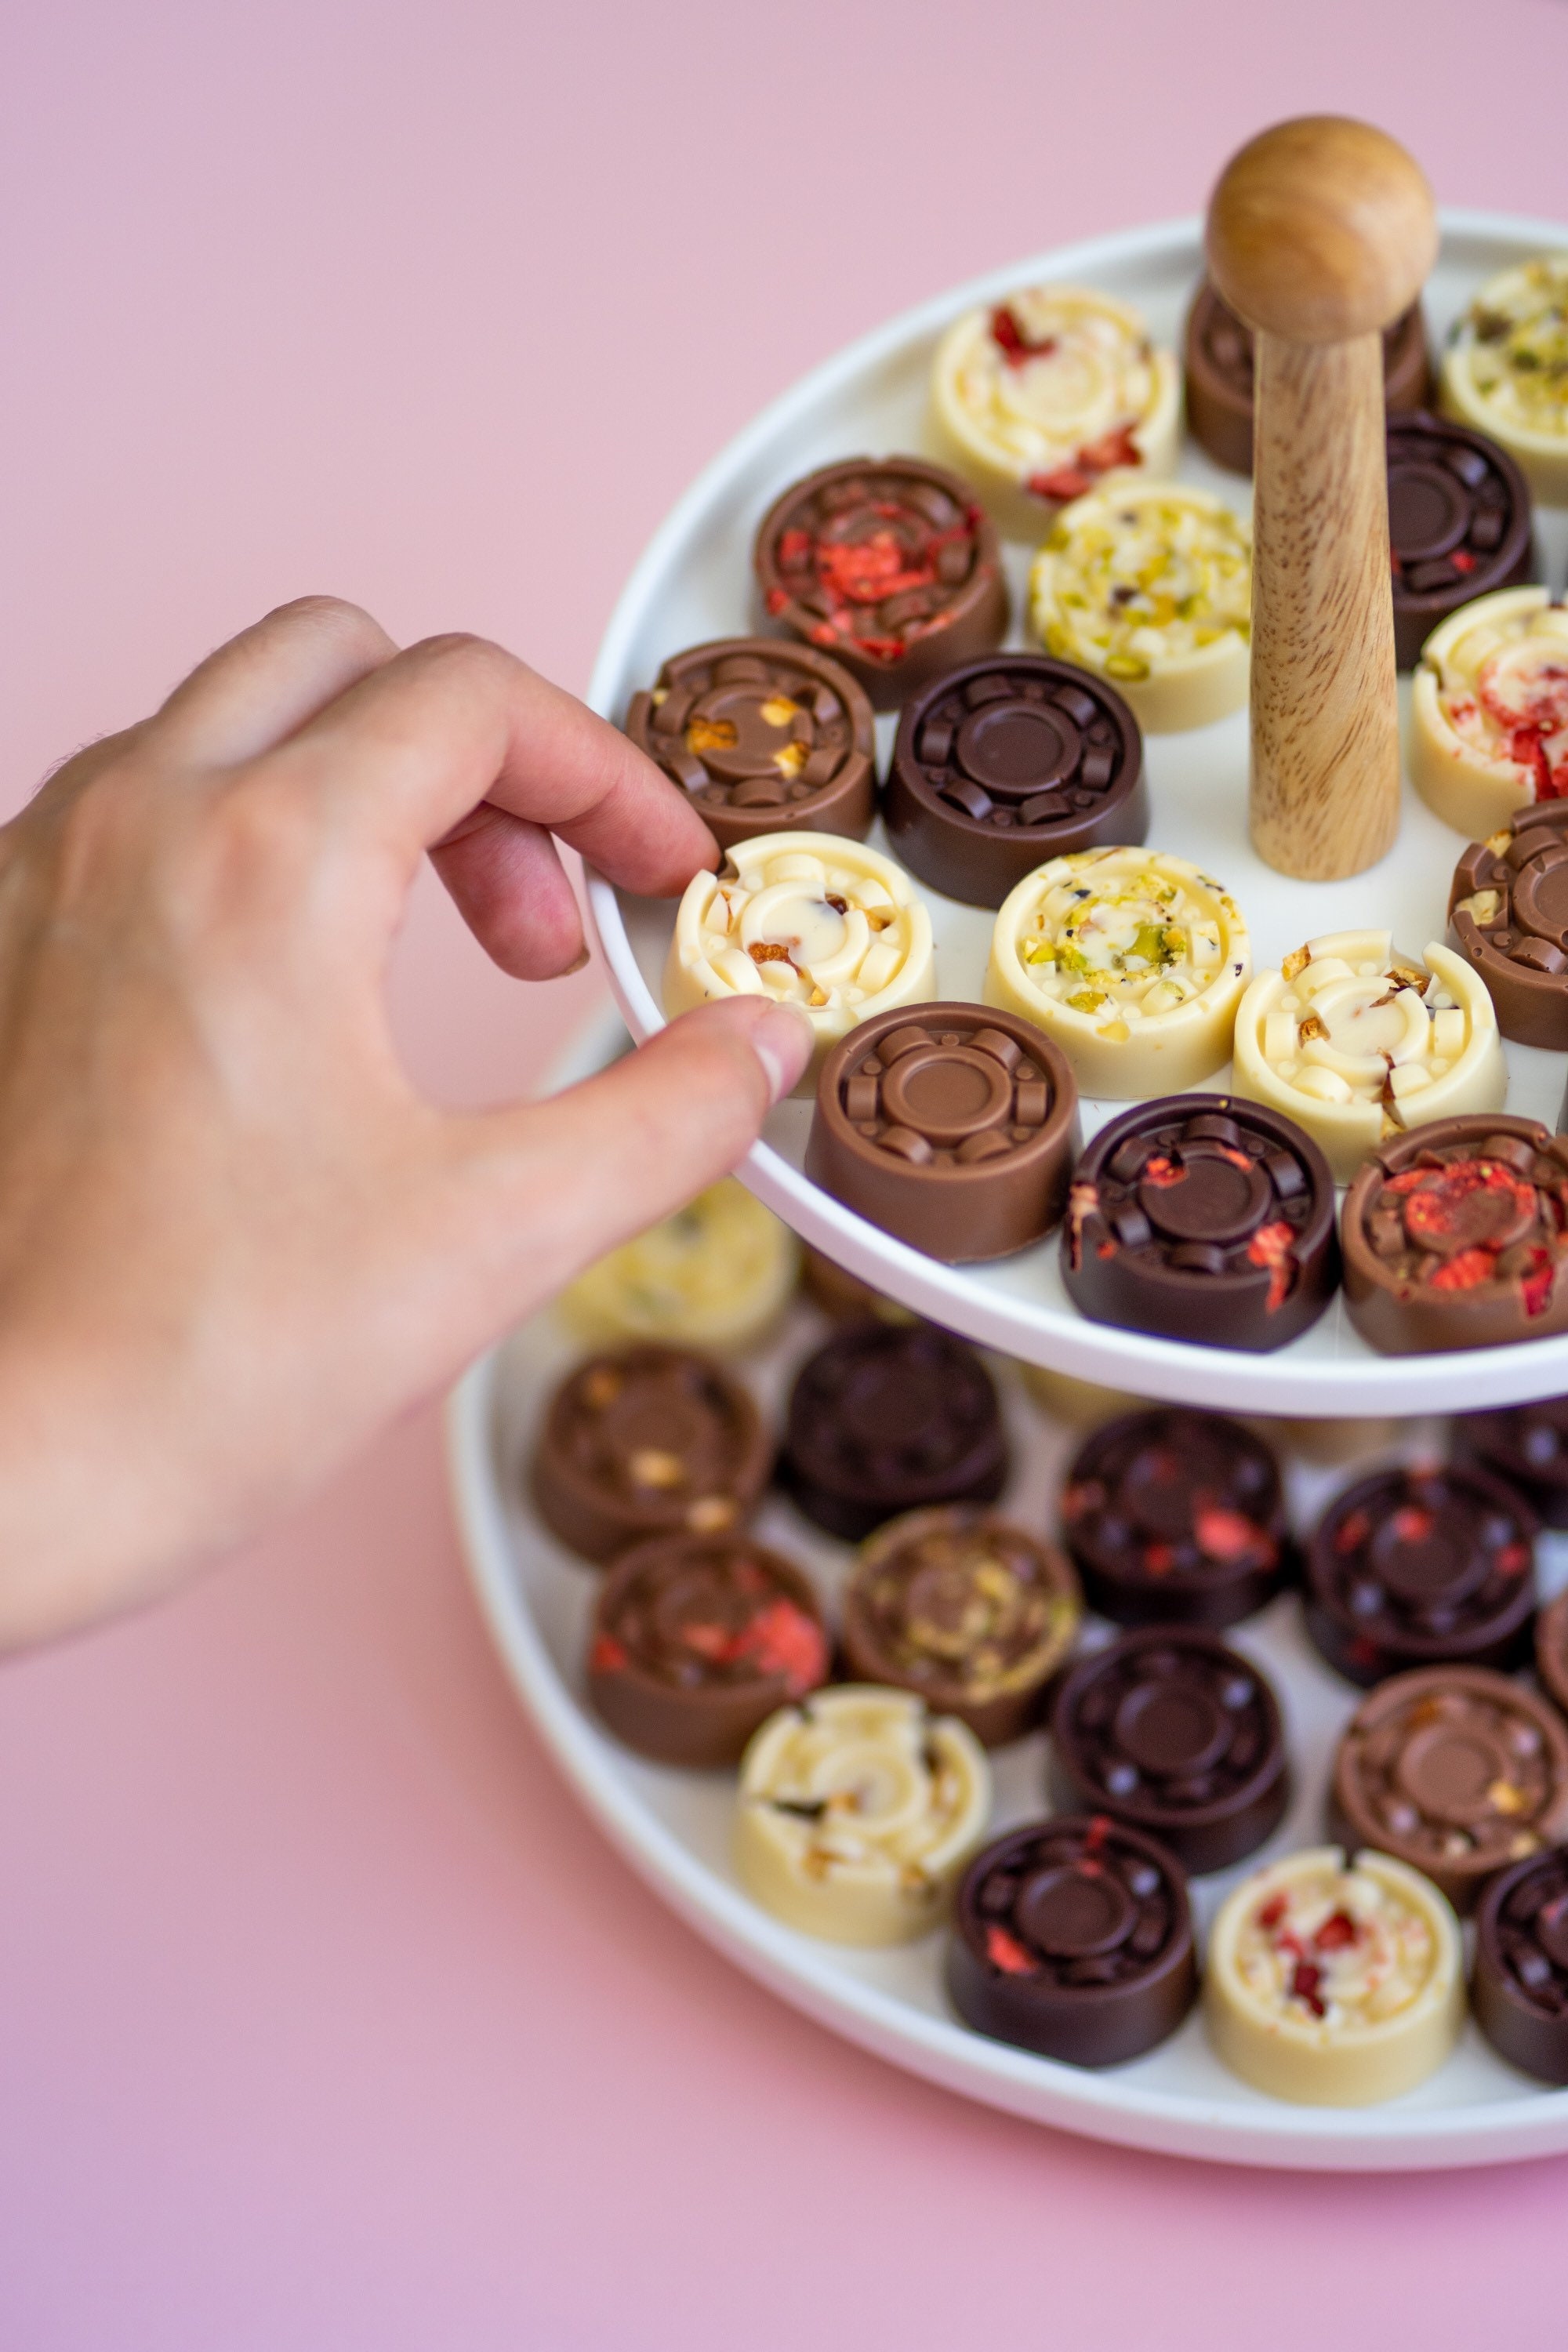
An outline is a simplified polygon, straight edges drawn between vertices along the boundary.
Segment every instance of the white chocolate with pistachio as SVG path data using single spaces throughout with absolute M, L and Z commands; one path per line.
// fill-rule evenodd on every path
M 1034 562 L 1030 580 L 1031 624 L 1049 653 L 1101 675 L 1121 692 L 1147 732 L 1177 731 L 1208 723 L 1242 707 L 1247 699 L 1250 654 L 1251 537 L 1249 526 L 1219 499 L 1196 488 L 1131 480 L 1092 493 L 1064 509 Z
M 1499 1109 L 1506 1094 L 1507 1070 L 1491 1000 L 1480 977 L 1463 959 L 1436 942 L 1427 947 L 1424 962 L 1394 954 L 1386 930 L 1324 934 L 1294 951 L 1280 969 L 1258 974 L 1243 997 L 1235 1027 L 1234 1091 L 1290 1117 L 1321 1144 L 1337 1183 L 1346 1183 L 1384 1137 L 1435 1119 Z
M 1452 331 L 1441 371 L 1441 404 L 1447 412 L 1490 436 L 1516 457 L 1536 498 L 1550 503 L 1568 503 L 1568 255 L 1555 253 L 1512 267 L 1486 283 Z
M 1568 795 L 1568 609 L 1552 604 L 1545 587 L 1530 586 L 1494 592 L 1454 611 L 1426 639 L 1413 683 L 1408 754 L 1411 777 L 1432 811 L 1468 839 L 1483 839 L 1507 826 L 1515 811 L 1530 803 Z
M 1228 892 L 1188 861 L 1139 847 L 1105 847 L 1059 856 L 1028 875 L 1013 889 L 997 914 L 983 993 L 984 1002 L 1033 1021 L 1066 1052 L 1084 1095 L 1121 1099 L 1152 1097 L 1193 1087 L 1212 1076 L 1229 1056 L 1236 1011 L 1251 968 L 1247 926 Z
M 903 869 L 882 852 L 840 836 L 800 832 L 760 835 L 733 846 L 718 874 L 700 873 L 689 882 L 678 910 L 663 982 L 664 1009 L 672 1017 L 704 1002 L 748 992 L 792 1002 L 806 1009 L 816 1034 L 816 1052 L 800 1091 L 815 1087 L 816 1071 L 831 1045 L 866 1017 L 935 995 L 936 975 L 930 915 Z
M 723 1178 L 682 1209 L 597 1261 L 562 1294 L 558 1311 L 578 1337 L 595 1347 L 623 1339 L 651 1340 L 681 1347 L 742 1347 L 761 1338 L 779 1318 L 794 1292 L 799 1270 L 799 1244 L 787 1226 L 733 1178 Z
M 807 1934 L 867 1948 L 904 1942 L 927 1932 L 944 1917 L 958 1874 L 984 1837 L 991 1804 L 991 1777 L 984 1748 L 965 1726 L 952 1717 L 932 1717 L 918 1696 L 873 1685 L 847 1685 L 823 1690 L 773 1715 L 756 1731 L 742 1760 L 735 1852 L 740 1874 L 751 1893 L 771 1912 Z
M 1421 1874 L 1391 1858 L 1367 1851 L 1350 1863 L 1337 1847 L 1300 1852 L 1253 1874 L 1224 1902 L 1211 1931 L 1205 1977 L 1205 2011 L 1209 2036 L 1223 2061 L 1246 2080 L 1276 2097 L 1310 2105 L 1367 2105 L 1399 2096 L 1430 2075 L 1451 2053 L 1464 2021 L 1466 1999 L 1459 1924 L 1443 1894 Z

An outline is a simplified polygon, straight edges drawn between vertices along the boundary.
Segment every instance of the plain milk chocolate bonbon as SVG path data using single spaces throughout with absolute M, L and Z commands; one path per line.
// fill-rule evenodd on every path
M 1521 584 L 1536 575 L 1530 492 L 1518 465 L 1496 443 L 1461 425 L 1424 414 L 1389 419 L 1387 429 L 1388 491 L 1396 658 L 1401 670 L 1414 669 L 1429 634 L 1457 607 L 1484 593 Z
M 1558 1397 L 1489 1412 L 1461 1415 L 1453 1425 L 1456 1458 L 1494 1473 L 1525 1495 L 1549 1527 L 1568 1528 L 1568 1397 Z
M 1064 1055 L 1028 1022 L 976 1005 L 939 1002 L 858 1024 L 829 1055 L 822 1069 L 805 1160 L 806 1174 L 869 1221 L 946 1263 L 962 1263 L 1005 1255 L 1037 1241 L 1061 1218 L 1079 1141 L 1077 1087 Z
M 1319 1318 L 1339 1282 L 1332 1178 L 1321 1149 L 1299 1126 L 1270 1109 L 1229 1097 L 1199 1094 L 1140 1105 L 1100 1130 L 1075 1169 L 1060 1251 L 1064 1285 L 1080 1311 L 1097 1321 L 1210 1345 L 1264 1352 L 1285 1345 Z
M 1568 2084 L 1568 1851 L 1559 1849 L 1522 1862 L 1488 1885 L 1477 1912 L 1472 2003 L 1479 2026 L 1502 2055 L 1524 2072 L 1551 2084 Z
M 1450 891 L 1449 919 L 1456 950 L 1478 973 L 1490 994 L 1501 1035 L 1526 1045 L 1559 1051 L 1568 1048 L 1568 802 L 1553 801 L 1521 808 L 1489 839 L 1470 843 L 1458 862 Z M 1568 673 L 1568 641 L 1565 637 L 1562 655 Z
M 1185 1884 L 1176 1860 L 1156 1841 L 1103 1814 L 1046 1820 L 1009 1832 L 975 1857 L 959 1890 L 946 1973 L 950 1995 L 962 2018 L 979 2032 L 1056 2059 L 1093 2068 L 1121 2063 L 1163 2042 L 1181 2024 L 1197 1995 L 1198 1971 Z
M 1148 801 L 1142 736 L 1133 714 L 1116 689 L 1068 662 L 1040 654 L 1003 652 L 945 673 L 903 706 L 887 782 L 884 810 L 890 845 L 914 873 L 947 896 L 996 908 L 1024 877 L 1052 856 L 1106 844 L 1141 844 L 1148 827 Z
M 1000 1496 L 1007 1471 L 1007 1447 L 995 1390 L 980 1356 L 963 1342 L 930 1326 L 898 1328 L 869 1322 L 843 1328 L 806 1360 L 796 1378 L 789 1402 L 779 1476 L 805 1514 L 833 1535 L 858 1541 L 900 1512 L 950 1502 L 993 1502 Z
M 1239 474 L 1250 474 L 1253 466 L 1254 336 L 1205 278 L 1201 283 L 1188 313 L 1184 340 L 1187 421 L 1194 436 L 1217 464 Z M 1425 326 L 1418 304 L 1384 331 L 1385 407 L 1391 412 L 1420 408 L 1429 391 L 1429 364 Z

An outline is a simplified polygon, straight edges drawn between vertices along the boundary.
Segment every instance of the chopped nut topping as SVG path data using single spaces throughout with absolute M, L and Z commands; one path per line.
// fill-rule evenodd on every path
M 1282 975 L 1287 982 L 1295 980 L 1305 968 L 1310 960 L 1310 949 L 1305 944 L 1284 957 L 1281 968 Z
M 637 1485 L 656 1489 L 672 1488 L 685 1483 L 685 1466 L 679 1456 L 666 1450 L 646 1447 L 634 1450 L 629 1458 L 628 1467 L 631 1477 Z
M 595 1368 L 584 1377 L 582 1392 L 585 1402 L 595 1411 L 602 1411 L 614 1402 L 622 1388 L 622 1374 L 615 1368 L 605 1365 Z
M 732 1498 L 720 1496 L 702 1496 L 693 1502 L 686 1513 L 686 1524 L 694 1533 L 716 1533 L 734 1523 L 738 1508 Z

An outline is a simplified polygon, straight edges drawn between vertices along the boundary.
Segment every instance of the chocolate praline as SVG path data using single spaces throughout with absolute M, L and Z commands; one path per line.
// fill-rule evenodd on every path
M 1521 1663 L 1528 1653 L 1536 1600 L 1533 1549 L 1539 1523 L 1528 1502 L 1505 1482 L 1479 1468 L 1433 1466 L 1384 1469 L 1353 1485 L 1331 1504 L 1310 1538 L 1306 1555 L 1306 1624 L 1315 1644 L 1331 1665 L 1353 1682 L 1368 1686 L 1407 1669 L 1449 1662 L 1503 1668 Z
M 1450 934 L 1457 950 L 1479 972 L 1491 998 L 1501 1034 L 1517 1042 L 1556 1051 L 1568 1047 L 1568 803 L 1550 802 L 1521 808 L 1501 833 L 1468 845 L 1455 870 L 1448 902 Z M 1496 905 L 1483 921 L 1472 902 L 1482 893 L 1495 895 Z
M 1435 1121 L 1384 1141 L 1358 1171 L 1346 1194 L 1340 1219 L 1344 1286 L 1351 1320 L 1373 1347 L 1393 1354 L 1500 1345 L 1568 1330 L 1568 1140 L 1553 1139 L 1540 1122 L 1493 1113 Z
M 1522 472 L 1510 456 L 1487 436 L 1465 425 L 1422 412 L 1389 419 L 1387 426 L 1387 483 L 1396 659 L 1399 669 L 1414 669 L 1427 635 L 1450 613 L 1484 593 L 1526 583 L 1540 575 L 1532 537 L 1531 497 Z
M 1477 1913 L 1472 2002 L 1478 2024 L 1500 2053 L 1522 2071 L 1549 2084 L 1568 2084 L 1568 1850 L 1562 1848 L 1525 1860 L 1492 1880 L 1483 1892 Z
M 1493 1874 L 1561 1839 L 1568 1830 L 1568 1731 L 1546 1703 L 1508 1676 L 1480 1668 L 1449 1665 L 1406 1673 L 1384 1683 L 1363 1701 L 1342 1735 L 1334 1760 L 1330 1800 L 1331 1831 L 1349 1846 L 1371 1846 L 1425 1873 L 1463 1912 Z
M 878 709 L 890 709 L 943 670 L 996 647 L 1007 627 L 1009 604 L 994 528 L 959 478 L 918 457 L 852 458 L 821 469 L 789 486 L 765 516 L 755 541 L 754 567 L 765 612 L 781 626 L 835 657 L 860 681 Z
M 1568 1396 L 1489 1412 L 1461 1415 L 1455 1423 L 1453 1434 L 1457 1459 L 1491 1471 L 1524 1494 L 1548 1526 L 1568 1528 Z
M 1218 465 L 1248 475 L 1253 468 L 1254 336 L 1205 277 L 1200 284 L 1187 315 L 1184 341 L 1186 417 L 1194 436 Z M 1430 390 L 1430 365 L 1424 320 L 1417 303 L 1384 331 L 1384 399 L 1388 411 L 1421 408 Z
M 1158 2044 L 1179 2027 L 1197 1995 L 1198 1973 L 1184 1878 L 1175 1860 L 1157 1841 L 1101 1815 L 1050 1819 L 1014 1831 L 984 1849 L 971 1864 L 960 1887 L 946 1969 L 949 1994 L 963 2021 L 983 2033 L 1074 2064 L 1096 2068 L 1121 2063 Z
M 1101 1129 L 1075 1169 L 1061 1249 L 1063 1284 L 1080 1312 L 1097 1321 L 1213 1346 L 1263 1352 L 1285 1346 L 1319 1318 L 1338 1285 L 1340 1267 L 1331 1175 L 1320 1146 L 1291 1120 L 1261 1106 L 1220 1095 L 1194 1095 L 1139 1105 Z
M 968 1263 L 1009 1255 L 1040 1239 L 1061 1218 L 1080 1138 L 1076 1082 L 1061 1050 L 1023 1018 L 974 1004 L 939 1003 L 896 1010 L 858 1024 L 831 1050 L 821 1072 L 805 1163 L 806 1175 L 869 1221 L 945 1263 Z
M 790 1396 L 779 1476 L 801 1509 L 826 1532 L 856 1541 L 900 1511 L 948 1502 L 993 1502 L 1001 1495 L 1009 1459 L 996 1392 L 983 1361 L 971 1348 L 931 1326 L 897 1328 L 871 1322 L 840 1330 L 805 1361 Z
M 740 1525 L 755 1507 L 770 1473 L 773 1448 L 750 1394 L 722 1365 L 693 1351 L 649 1344 L 598 1355 L 579 1365 L 557 1388 L 545 1412 L 531 1461 L 533 1502 L 546 1526 L 565 1544 L 591 1561 L 605 1562 L 635 1541 L 677 1532 L 716 1534 Z
M 1092 1609 L 1123 1625 L 1184 1623 L 1218 1631 L 1256 1612 L 1277 1594 L 1294 1566 L 1279 1466 L 1262 1439 L 1225 1416 L 1174 1408 L 1154 1408 L 1119 1418 L 1093 1432 L 1070 1466 L 1061 1505 L 1065 1536 Z
M 1274 1694 L 1260 1670 L 1213 1635 L 1192 1628 L 1163 1625 L 1129 1633 L 1080 1662 L 1065 1678 L 1051 1719 L 1052 1792 L 1067 1810 L 1107 1812 L 1161 1841 L 1194 1874 L 1222 1869 L 1253 1853 L 1277 1828 L 1289 1800 L 1289 1779 L 1280 1716 Z
M 1534 1663 L 1539 1680 L 1561 1713 L 1568 1717 L 1568 1592 L 1563 1592 L 1537 1612 L 1534 1639 Z
M 947 895 L 977 906 L 998 908 L 1018 880 L 1054 855 L 1109 844 L 1140 845 L 1146 837 L 1149 813 L 1142 735 L 1131 710 L 1116 690 L 1089 672 L 1044 654 L 999 653 L 947 672 L 903 705 L 888 776 L 883 810 L 891 846 L 912 872 Z

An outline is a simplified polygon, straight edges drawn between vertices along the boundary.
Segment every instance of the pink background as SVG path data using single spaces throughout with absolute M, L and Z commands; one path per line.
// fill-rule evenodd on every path
M 488 1653 L 457 1561 L 433 1411 L 395 1431 L 310 1511 L 174 1607 L 0 1675 L 0 2342 L 18 2352 L 535 2347 L 1100 2342 L 1297 2347 L 1467 2339 L 1560 2307 L 1557 2233 L 1568 2166 L 1397 2182 L 1254 2176 L 1102 2151 L 971 2108 L 842 2047 L 732 1974 L 640 1890 L 559 1786 Z M 1227 150 L 1269 117 L 1319 106 L 1370 111 L 1415 148 L 1445 199 L 1562 214 L 1568 10 L 1560 0 L 995 1 L 985 9 L 801 0 L 794 7 L 528 0 L 10 0 L 0 34 L 5 423 L 0 446 L 5 784 L 14 803 L 53 757 L 143 710 L 200 652 L 275 601 L 316 587 L 363 599 L 400 636 L 458 625 L 495 634 L 575 687 L 637 547 L 703 458 L 763 401 L 854 332 L 973 270 L 1077 235 L 1195 208 Z M 489 972 L 432 889 L 416 905 L 395 985 L 408 1055 L 435 1089 L 469 1100 L 525 1087 L 596 992 L 594 975 L 528 993 Z

